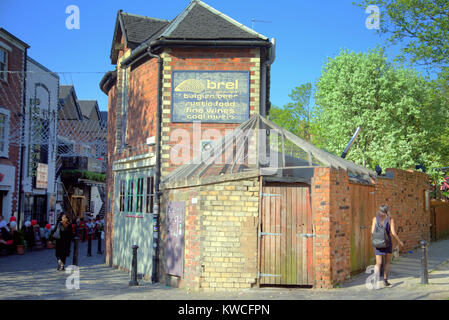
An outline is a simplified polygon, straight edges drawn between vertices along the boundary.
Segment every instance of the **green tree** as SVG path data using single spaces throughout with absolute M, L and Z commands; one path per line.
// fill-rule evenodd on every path
M 369 5 L 377 5 L 380 9 L 380 27 L 379 32 L 390 35 L 386 42 L 393 45 L 402 42 L 401 54 L 398 58 L 402 60 L 409 58 L 411 63 L 418 63 L 433 67 L 438 69 L 442 78 L 449 79 L 449 0 L 358 0 L 358 6 L 365 8 Z
M 324 138 L 324 148 L 340 156 L 358 125 L 361 126 L 361 132 L 348 154 L 347 159 L 374 169 L 378 163 L 382 168 L 393 167 L 406 169 L 414 168 L 416 164 L 423 163 L 427 168 L 439 166 L 442 162 L 440 133 L 444 132 L 447 121 L 445 107 L 440 94 L 436 94 L 435 85 L 412 69 L 399 68 L 387 62 L 383 49 L 377 49 L 364 53 L 356 53 L 343 50 L 337 57 L 328 60 L 316 85 L 315 100 L 320 112 L 316 123 L 321 127 L 320 135 Z
M 275 123 L 283 127 L 298 136 L 306 140 L 315 142 L 318 140 L 316 124 L 314 122 L 316 116 L 314 108 L 311 106 L 312 88 L 311 83 L 306 83 L 294 88 L 289 96 L 292 101 L 282 107 L 282 108 L 274 106 L 271 109 L 269 115 L 269 119 Z

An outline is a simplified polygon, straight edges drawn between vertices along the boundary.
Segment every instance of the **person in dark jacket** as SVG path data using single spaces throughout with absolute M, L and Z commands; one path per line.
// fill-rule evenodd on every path
M 73 237 L 73 233 L 72 224 L 71 224 L 67 214 L 63 214 L 60 222 L 58 222 L 55 228 L 53 233 L 53 237 L 56 241 L 56 248 L 55 253 L 58 263 L 57 270 L 64 271 L 65 267 L 66 258 L 70 255 L 70 251 L 71 241 Z

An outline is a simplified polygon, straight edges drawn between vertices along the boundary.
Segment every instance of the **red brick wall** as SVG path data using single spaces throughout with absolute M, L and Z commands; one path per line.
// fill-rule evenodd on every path
M 114 190 L 114 176 L 112 170 L 112 165 L 114 160 L 115 138 L 116 129 L 115 128 L 116 115 L 117 91 L 116 86 L 113 86 L 109 92 L 108 99 L 108 107 L 107 130 L 107 151 L 108 155 L 107 159 L 106 180 L 107 187 L 106 190 L 106 206 L 105 229 L 105 248 L 106 264 L 112 265 L 113 235 Z
M 422 172 L 410 171 L 406 171 L 395 169 L 386 169 L 386 172 L 392 172 L 394 175 L 394 179 L 380 178 L 376 186 L 376 192 L 375 199 L 377 211 L 381 204 L 386 204 L 389 208 L 389 214 L 395 221 L 397 232 L 400 227 L 399 234 L 400 238 L 406 246 L 401 250 L 405 252 L 418 246 L 421 240 L 430 241 L 430 212 L 425 210 L 425 191 L 429 189 L 429 183 L 428 176 Z
M 312 205 L 314 229 L 315 233 L 314 244 L 315 288 L 331 288 L 336 284 L 349 278 L 350 274 L 351 238 L 351 196 L 348 177 L 346 171 L 327 168 L 316 168 L 312 188 Z M 425 191 L 429 187 L 427 175 L 420 172 L 412 172 L 395 169 L 386 169 L 394 173 L 394 179 L 378 178 L 375 185 L 375 209 L 377 210 L 382 203 L 388 205 L 391 217 L 395 220 L 396 231 L 401 230 L 399 236 L 405 245 L 401 252 L 416 248 L 421 240 L 430 241 L 430 217 L 429 212 L 425 210 Z
M 8 54 L 8 71 L 20 71 L 17 73 L 9 73 L 7 76 L 7 81 L 0 80 L 0 107 L 1 107 L 10 111 L 9 151 L 8 158 L 13 163 L 16 168 L 15 173 L 15 182 L 12 196 L 13 202 L 12 200 L 11 212 L 6 214 L 12 214 L 16 211 L 18 211 L 17 205 L 18 193 L 18 179 L 20 163 L 19 159 L 20 157 L 19 136 L 20 138 L 21 118 L 18 116 L 22 113 L 23 97 L 23 81 L 25 76 L 23 72 L 24 68 L 24 57 L 25 53 L 13 43 L 0 36 L 0 40 L 11 48 L 12 52 L 6 51 Z
M 331 168 L 316 168 L 311 189 L 312 207 L 313 223 L 315 236 L 314 239 L 314 278 L 315 276 L 314 287 L 318 288 L 329 287 L 332 282 L 331 257 L 331 222 L 331 206 L 330 202 L 331 196 Z

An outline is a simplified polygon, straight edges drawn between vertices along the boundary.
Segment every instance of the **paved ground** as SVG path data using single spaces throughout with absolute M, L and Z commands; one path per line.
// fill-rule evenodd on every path
M 105 266 L 104 261 L 104 256 L 95 254 L 96 250 L 96 241 L 93 250 L 93 257 L 86 257 L 87 243 L 81 244 L 79 256 L 80 274 L 80 289 L 66 289 L 66 282 L 69 274 L 57 271 L 54 250 L 46 249 L 38 251 L 28 252 L 22 256 L 17 255 L 0 257 L 0 299 L 106 299 L 129 300 L 254 300 L 291 300 L 333 300 L 352 299 L 356 300 L 403 299 L 409 300 L 420 299 L 449 299 L 449 240 L 433 243 L 429 248 L 429 285 L 420 285 L 419 271 L 420 263 L 420 251 L 408 253 L 402 256 L 392 264 L 390 280 L 393 287 L 370 290 L 366 288 L 365 282 L 369 274 L 362 273 L 341 284 L 339 288 L 327 290 L 292 288 L 294 289 L 276 288 L 249 289 L 236 292 L 208 293 L 190 292 L 185 289 L 169 288 L 162 284 L 153 284 L 144 280 L 139 280 L 139 287 L 128 287 L 130 277 L 128 273 Z M 71 256 L 66 264 L 73 262 Z

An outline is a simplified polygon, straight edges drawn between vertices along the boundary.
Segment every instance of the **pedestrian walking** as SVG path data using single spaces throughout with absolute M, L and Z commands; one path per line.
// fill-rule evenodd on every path
M 392 235 L 402 247 L 404 244 L 399 238 L 395 230 L 395 226 L 394 219 L 390 217 L 387 205 L 381 205 L 375 217 L 373 218 L 371 231 L 373 238 L 373 243 L 376 259 L 376 265 L 373 271 L 379 275 L 383 265 L 383 274 L 384 278 L 383 281 L 385 286 L 389 286 L 388 278 L 392 251 Z
M 73 237 L 73 229 L 67 214 L 63 214 L 60 222 L 59 220 L 53 232 L 52 236 L 56 241 L 56 248 L 55 253 L 58 263 L 57 270 L 62 271 L 65 269 L 66 258 L 70 255 L 70 251 L 71 241 Z

